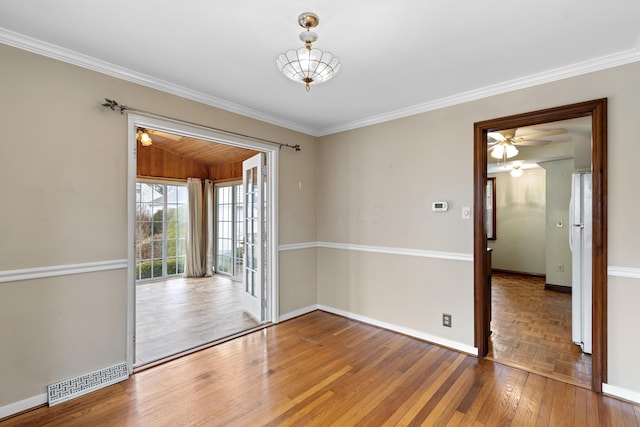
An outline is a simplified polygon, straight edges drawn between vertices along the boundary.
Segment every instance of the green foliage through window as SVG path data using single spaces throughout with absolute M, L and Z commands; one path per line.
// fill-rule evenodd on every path
M 187 190 L 185 185 L 165 184 L 138 182 L 136 186 L 136 279 L 141 280 L 164 277 L 184 273 L 185 255 L 185 246 L 187 227 Z

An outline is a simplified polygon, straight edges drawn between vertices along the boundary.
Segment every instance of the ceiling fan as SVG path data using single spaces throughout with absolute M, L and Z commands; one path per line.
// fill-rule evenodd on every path
M 550 143 L 553 141 L 537 139 L 567 133 L 567 130 L 562 128 L 551 129 L 527 134 L 519 134 L 519 128 L 513 129 L 507 129 L 488 133 L 488 137 L 491 139 L 488 143 L 488 148 L 492 157 L 506 161 L 507 158 L 512 158 L 518 154 L 518 150 L 515 146 L 542 146 Z

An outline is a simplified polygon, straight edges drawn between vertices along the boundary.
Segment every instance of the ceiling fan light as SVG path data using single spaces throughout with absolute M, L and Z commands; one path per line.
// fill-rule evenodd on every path
M 518 150 L 515 146 L 511 144 L 507 144 L 506 146 L 505 144 L 506 157 L 509 158 L 515 157 L 518 153 Z
M 504 148 L 503 144 L 499 144 L 494 147 L 491 152 L 491 156 L 497 159 L 502 159 L 504 155 Z

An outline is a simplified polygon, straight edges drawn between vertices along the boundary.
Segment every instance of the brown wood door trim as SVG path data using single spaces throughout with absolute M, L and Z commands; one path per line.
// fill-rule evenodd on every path
M 593 318 L 592 391 L 602 392 L 602 384 L 607 381 L 607 98 L 568 105 L 474 123 L 474 291 L 474 336 L 479 358 L 484 358 L 488 351 L 488 326 L 484 320 L 490 303 L 489 296 L 484 286 L 488 273 L 486 269 L 487 245 L 484 204 L 486 196 L 487 164 L 487 132 L 534 125 L 588 116 L 592 117 L 592 153 L 593 207 L 592 218 L 593 222 L 592 261 L 592 312 Z

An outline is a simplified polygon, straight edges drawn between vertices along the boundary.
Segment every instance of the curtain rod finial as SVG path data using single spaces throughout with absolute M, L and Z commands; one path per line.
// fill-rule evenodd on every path
M 120 105 L 117 101 L 106 98 L 105 99 L 106 102 L 101 104 L 101 106 L 110 108 L 113 111 L 119 110 L 122 115 L 124 112 L 128 107 L 124 105 Z

